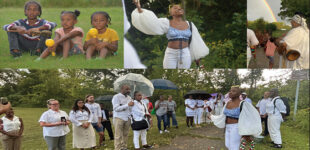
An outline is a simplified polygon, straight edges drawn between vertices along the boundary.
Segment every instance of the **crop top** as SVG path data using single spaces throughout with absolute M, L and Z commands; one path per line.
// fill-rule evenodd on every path
M 238 119 L 240 114 L 240 107 L 236 107 L 238 108 L 230 109 L 225 108 L 224 113 L 227 117 L 235 118 Z
M 168 31 L 166 35 L 166 36 L 168 39 L 168 41 L 172 41 L 180 39 L 182 39 L 186 41 L 188 41 L 191 36 L 192 33 L 191 32 L 190 28 L 189 28 L 185 30 L 181 30 L 174 28 L 170 26 L 169 27 Z

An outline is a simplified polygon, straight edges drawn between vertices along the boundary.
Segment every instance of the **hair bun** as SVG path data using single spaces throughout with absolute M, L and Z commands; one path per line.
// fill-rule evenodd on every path
M 80 11 L 79 10 L 75 10 L 74 13 L 77 17 L 80 15 Z

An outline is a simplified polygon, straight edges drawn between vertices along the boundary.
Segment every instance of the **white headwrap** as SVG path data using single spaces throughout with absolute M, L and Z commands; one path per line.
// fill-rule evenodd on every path
M 301 16 L 296 14 L 296 16 L 295 14 L 292 18 L 293 21 L 299 24 L 303 27 L 307 29 L 308 27 L 307 26 L 306 19 L 302 17 Z

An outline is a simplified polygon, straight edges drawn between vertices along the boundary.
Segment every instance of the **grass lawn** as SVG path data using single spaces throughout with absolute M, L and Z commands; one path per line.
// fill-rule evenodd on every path
M 42 129 L 39 125 L 38 121 L 42 113 L 48 109 L 44 108 L 22 108 L 18 107 L 14 108 L 16 116 L 20 117 L 24 120 L 25 128 L 24 135 L 22 145 L 22 149 L 31 150 L 37 150 L 46 149 L 46 144 L 43 138 L 42 133 Z M 147 134 L 147 138 L 148 144 L 152 144 L 156 148 L 161 146 L 170 144 L 172 139 L 178 136 L 183 136 L 185 135 L 193 137 L 193 141 L 196 138 L 206 138 L 201 136 L 197 136 L 196 134 L 192 134 L 191 129 L 187 128 L 185 124 L 185 117 L 179 116 L 177 118 L 179 126 L 179 129 L 171 128 L 169 134 L 160 134 L 158 133 L 156 116 L 153 116 L 153 126 Z M 281 127 L 283 142 L 284 150 L 289 150 L 294 149 L 298 150 L 309 149 L 309 133 L 305 133 L 295 128 L 287 126 L 285 122 Z M 263 142 L 256 145 L 256 149 L 260 150 L 265 149 L 272 149 L 269 143 L 270 141 L 269 137 L 265 139 L 264 138 Z M 105 137 L 107 140 L 106 142 L 107 146 L 100 149 L 110 150 L 114 149 L 113 141 L 109 141 L 109 138 L 107 132 L 105 132 Z M 66 149 L 72 149 L 72 129 L 66 139 Z M 132 130 L 130 129 L 128 141 L 128 148 L 133 150 L 133 145 L 132 138 L 133 140 Z M 67 109 L 63 109 L 68 113 L 71 110 Z M 97 134 L 97 139 L 99 139 L 98 136 Z M 0 148 L 1 150 L 1 143 Z M 71 124 L 70 127 L 71 130 Z
M 39 62 L 33 62 L 38 56 L 32 56 L 28 53 L 24 53 L 22 57 L 18 59 L 13 59 L 9 52 L 9 46 L 6 32 L 1 29 L 0 32 L 0 68 L 34 68 L 38 69 L 65 68 L 86 68 L 90 69 L 94 68 L 123 68 L 123 14 L 122 7 L 109 7 L 105 8 L 74 8 L 81 11 L 81 14 L 78 18 L 78 22 L 75 26 L 80 27 L 85 31 L 84 40 L 88 30 L 91 28 L 90 19 L 91 14 L 96 11 L 105 11 L 109 13 L 112 19 L 111 23 L 113 23 L 109 27 L 117 31 L 120 39 L 118 47 L 119 47 L 117 56 L 109 57 L 103 60 L 94 60 L 86 61 L 84 55 L 69 56 L 67 60 L 60 60 L 59 56 L 53 57 L 51 56 L 46 59 Z M 23 8 L 0 8 L 0 23 L 1 27 L 6 24 L 9 24 L 18 19 L 25 18 Z M 58 23 L 56 28 L 61 28 L 60 16 L 60 12 L 64 10 L 75 10 L 72 8 L 43 8 L 41 18 Z
M 42 129 L 39 125 L 38 121 L 42 113 L 48 109 L 46 108 L 24 108 L 16 107 L 14 109 L 15 115 L 23 119 L 25 128 L 24 133 L 22 144 L 22 149 L 29 150 L 37 150 L 46 149 L 46 144 L 43 138 L 43 134 Z M 171 140 L 177 135 L 182 135 L 188 133 L 189 129 L 185 128 L 185 122 L 184 117 L 178 117 L 178 120 L 181 125 L 180 125 L 179 129 L 171 128 L 169 134 L 159 134 L 157 127 L 157 123 L 156 116 L 152 116 L 154 128 L 153 126 L 147 135 L 147 140 L 149 144 L 155 145 L 155 147 L 159 147 L 161 145 L 165 145 L 169 144 Z M 108 134 L 105 130 L 105 134 L 106 142 L 107 146 L 101 148 L 103 149 L 112 150 L 114 149 L 114 141 L 110 141 Z M 72 129 L 70 124 L 70 133 L 66 137 L 66 149 L 72 149 Z M 134 149 L 133 144 L 133 136 L 131 128 L 130 131 L 128 141 L 128 148 Z M 61 109 L 66 111 L 69 115 L 69 109 Z M 99 139 L 98 135 L 96 132 L 97 140 Z M 2 147 L 0 143 L 0 150 Z M 113 131 L 114 133 L 114 128 Z

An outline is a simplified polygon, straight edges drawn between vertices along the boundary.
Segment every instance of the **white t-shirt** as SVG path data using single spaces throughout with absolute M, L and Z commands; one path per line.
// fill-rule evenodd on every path
M 262 99 L 257 103 L 256 107 L 259 108 L 260 115 L 265 115 L 266 113 L 266 105 L 268 101 L 271 101 L 271 98 L 266 98 L 268 99 Z
M 99 119 L 98 121 L 98 117 L 102 117 L 101 113 L 101 109 L 99 104 L 97 103 L 93 103 L 89 104 L 91 103 L 86 103 L 85 105 L 90 111 L 93 115 L 92 120 L 91 124 L 92 123 L 98 123 Z
M 84 121 L 86 120 L 91 123 L 92 119 L 93 121 L 93 117 L 92 113 L 87 113 L 89 112 L 85 110 L 81 111 L 79 110 L 75 111 L 71 110 L 69 114 L 69 118 L 72 123 L 76 126 L 80 126 L 83 124 L 79 121 Z
M 202 100 L 195 100 L 197 101 L 196 104 L 197 102 L 197 107 L 202 107 L 202 109 L 204 105 L 204 101 Z
M 206 108 L 205 111 L 208 112 L 209 112 L 208 107 L 207 109 L 208 105 L 213 111 L 214 107 L 214 103 L 213 102 L 209 100 L 210 101 L 204 102 L 204 108 Z
M 253 30 L 249 29 L 247 29 L 247 43 L 248 47 L 258 45 L 259 43 L 259 42 Z
M 13 119 L 14 120 L 11 120 L 7 118 L 4 116 L 2 117 L 3 123 L 3 130 L 7 132 L 12 131 L 19 130 L 20 128 L 21 123 L 18 117 L 14 116 Z
M 136 100 L 134 100 L 134 105 L 132 106 L 131 113 L 133 117 L 134 120 L 137 121 L 142 121 L 140 120 L 145 119 L 145 114 L 149 114 L 149 113 L 145 104 L 141 102 L 141 103 Z
M 68 120 L 68 116 L 66 112 L 64 111 L 59 110 L 58 112 L 54 111 L 50 109 L 49 110 L 44 112 L 41 116 L 39 120 L 39 122 L 52 123 L 61 122 L 61 117 L 65 117 L 67 121 Z M 70 132 L 68 125 L 58 125 L 60 126 L 44 127 L 43 128 L 43 134 L 44 138 L 45 136 L 54 137 L 58 137 L 63 136 Z
M 286 113 L 286 107 L 284 103 L 280 97 L 278 96 L 272 99 L 272 100 L 267 102 L 266 105 L 266 113 L 269 115 L 267 116 L 274 115 L 278 116 L 282 118 L 281 112 L 282 113 Z M 274 107 L 274 100 L 277 99 L 275 103 L 276 107 Z
M 193 99 L 186 99 L 185 102 L 185 106 L 187 104 L 189 107 L 194 108 L 197 103 L 197 101 Z M 195 115 L 195 110 L 189 109 L 191 108 L 186 107 L 185 112 L 186 110 L 186 114 L 189 114 L 191 117 L 191 114 Z

